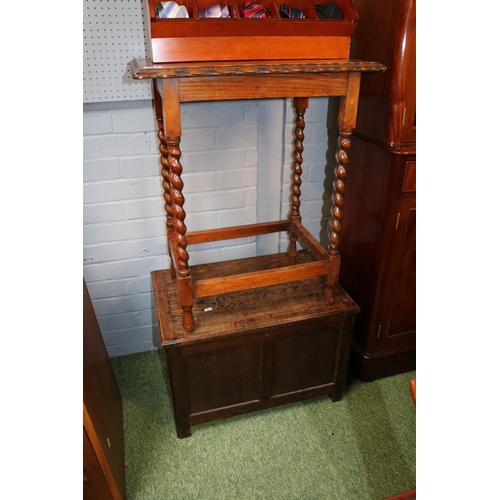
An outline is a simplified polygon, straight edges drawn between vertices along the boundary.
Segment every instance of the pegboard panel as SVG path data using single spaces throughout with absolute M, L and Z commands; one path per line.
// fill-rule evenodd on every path
M 128 66 L 129 62 L 134 58 L 142 58 L 147 56 L 145 15 L 147 11 L 144 4 L 145 0 L 83 0 L 83 102 L 136 100 L 152 98 L 150 81 L 137 81 L 132 79 Z

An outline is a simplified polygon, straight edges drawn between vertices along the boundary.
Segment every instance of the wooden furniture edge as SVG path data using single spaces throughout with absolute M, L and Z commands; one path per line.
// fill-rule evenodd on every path
M 411 381 L 410 382 L 410 390 L 414 404 L 416 405 L 416 377 L 413 377 Z
M 158 270 L 156 271 L 152 271 L 151 274 L 157 319 L 160 332 L 160 337 L 162 340 L 162 347 L 164 343 L 175 342 L 175 338 L 174 325 L 171 316 L 167 311 L 168 307 L 161 307 L 159 306 L 168 304 L 168 299 L 166 273 L 170 274 L 170 270 Z M 163 337 L 169 334 L 168 338 L 164 341 Z
M 129 64 L 130 71 L 133 78 L 139 80 L 161 78 L 181 78 L 199 76 L 239 75 L 276 74 L 313 73 L 364 72 L 378 72 L 385 71 L 386 67 L 378 62 L 345 59 L 325 60 L 280 60 L 260 62 L 248 61 L 199 62 L 154 64 L 149 58 L 134 59 Z
M 361 349 L 354 338 L 351 345 L 350 364 L 351 368 L 356 374 L 356 378 L 364 382 L 369 382 L 392 375 L 409 372 L 415 369 L 415 364 L 416 344 L 411 344 L 401 347 L 396 345 L 386 349 L 373 352 L 366 352 Z
M 86 406 L 83 402 L 83 425 L 100 466 L 106 479 L 109 490 L 111 493 L 114 500 L 124 500 L 109 465 L 97 433 Z
M 409 491 L 397 494 L 390 497 L 386 497 L 386 498 L 382 500 L 416 500 L 416 488 L 409 490 Z
M 387 152 L 391 154 L 402 155 L 416 155 L 416 142 L 401 143 L 396 145 L 394 145 L 379 141 L 359 133 L 354 130 L 352 135 L 354 139 L 360 140 L 368 144 L 373 147 L 380 149 Z

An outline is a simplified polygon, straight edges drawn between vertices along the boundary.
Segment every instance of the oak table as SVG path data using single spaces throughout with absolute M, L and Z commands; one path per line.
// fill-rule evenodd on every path
M 200 62 L 155 64 L 146 58 L 129 62 L 133 79 L 153 81 L 154 102 L 157 122 L 166 214 L 166 230 L 171 263 L 170 268 L 177 281 L 184 331 L 194 331 L 196 322 L 192 312 L 195 299 L 323 276 L 324 298 L 327 305 L 333 302 L 334 286 L 338 279 L 340 264 L 339 242 L 348 160 L 352 132 L 355 126 L 361 73 L 383 71 L 386 67 L 376 62 L 345 60 L 316 60 Z M 180 105 L 184 102 L 274 98 L 292 98 L 295 112 L 294 129 L 293 174 L 291 188 L 291 207 L 288 219 L 283 220 L 188 233 L 185 218 L 180 141 L 182 134 Z M 341 96 L 338 120 L 339 140 L 328 249 L 324 249 L 301 223 L 300 205 L 304 119 L 309 97 Z M 297 254 L 297 242 L 315 258 L 311 261 L 289 264 L 283 267 L 247 272 L 243 269 L 230 276 L 208 277 L 194 281 L 189 264 L 188 246 L 202 243 L 261 235 L 283 231 L 289 234 L 288 254 L 292 257 Z
M 155 64 L 145 58 L 129 63 L 133 79 L 152 79 L 162 172 L 170 269 L 152 272 L 156 310 L 162 346 L 166 354 L 170 384 L 170 393 L 178 438 L 191 436 L 191 425 L 322 395 L 329 395 L 333 401 L 342 400 L 355 315 L 360 309 L 338 284 L 340 261 L 339 244 L 351 135 L 355 125 L 361 73 L 386 70 L 381 63 L 349 60 L 329 60 L 197 62 Z M 290 211 L 287 219 L 254 224 L 192 232 L 186 231 L 180 143 L 182 132 L 180 107 L 183 102 L 243 99 L 286 98 L 293 98 L 294 116 L 294 137 Z M 340 96 L 338 123 L 339 136 L 328 249 L 323 248 L 301 223 L 300 206 L 304 119 L 309 97 Z M 288 233 L 289 243 L 287 251 L 278 254 L 189 267 L 189 245 L 282 232 Z

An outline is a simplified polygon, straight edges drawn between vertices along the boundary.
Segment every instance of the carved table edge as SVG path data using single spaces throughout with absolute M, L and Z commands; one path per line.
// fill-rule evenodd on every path
M 146 58 L 134 59 L 129 64 L 130 71 L 133 78 L 137 80 L 160 78 L 174 78 L 197 77 L 254 75 L 277 74 L 292 74 L 309 73 L 313 74 L 330 73 L 361 72 L 379 72 L 387 69 L 384 65 L 378 62 L 345 59 L 329 60 L 313 60 L 273 61 L 260 62 L 252 61 L 204 62 L 171 63 L 157 64 Z

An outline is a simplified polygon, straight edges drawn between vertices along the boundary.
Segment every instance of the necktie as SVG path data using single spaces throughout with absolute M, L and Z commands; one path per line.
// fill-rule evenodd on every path
M 319 19 L 332 19 L 334 18 L 339 19 L 343 19 L 343 14 L 339 7 L 333 2 L 327 2 L 329 3 L 314 5 Z
M 217 5 L 210 6 L 204 9 L 199 11 L 199 18 L 229 18 L 230 14 L 227 5 L 223 5 L 215 4 Z
M 243 6 L 242 10 L 240 12 L 243 18 L 270 18 L 271 16 L 264 7 L 260 4 L 256 2 L 250 1 L 246 1 Z
M 179 5 L 173 1 L 167 1 L 165 2 L 160 2 L 155 8 L 156 18 L 188 18 L 189 15 L 185 6 Z
M 290 5 L 279 5 L 279 10 L 281 18 L 304 18 L 306 17 L 302 11 L 297 8 L 289 6 Z

